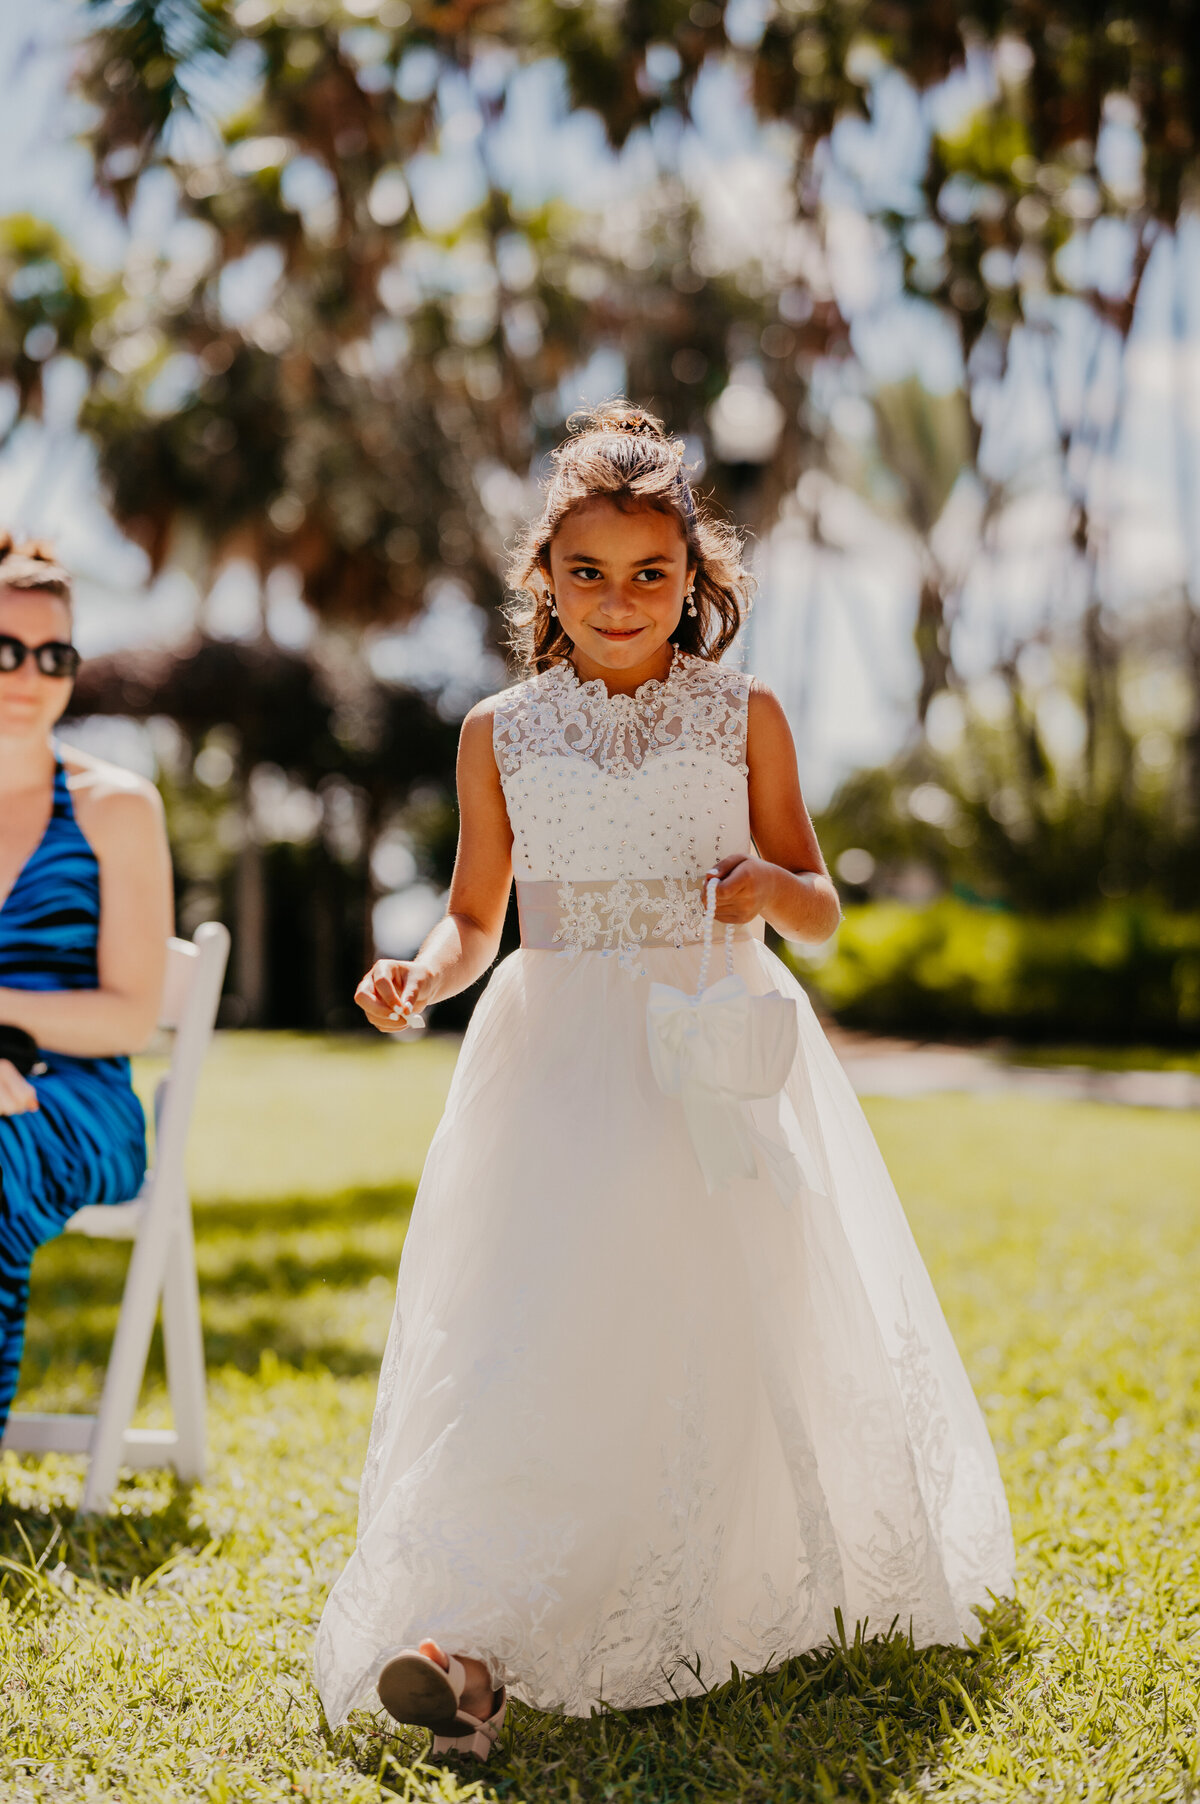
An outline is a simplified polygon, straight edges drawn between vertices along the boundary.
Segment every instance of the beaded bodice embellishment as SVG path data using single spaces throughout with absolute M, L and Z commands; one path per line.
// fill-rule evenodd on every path
M 700 938 L 703 911 L 699 885 L 705 869 L 728 852 L 750 852 L 745 733 L 750 677 L 676 649 L 667 677 L 643 683 L 633 695 L 609 694 L 601 678 L 582 682 L 568 662 L 560 663 L 508 690 L 496 710 L 492 739 L 514 837 L 512 858 L 523 914 L 544 923 L 547 898 L 553 893 L 559 916 L 550 942 L 570 956 L 585 949 L 612 953 L 632 969 L 644 944 L 682 944 Z

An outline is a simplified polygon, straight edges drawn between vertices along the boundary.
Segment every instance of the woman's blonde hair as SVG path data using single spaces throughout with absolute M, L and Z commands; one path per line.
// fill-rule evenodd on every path
M 28 540 L 17 543 L 9 531 L 0 529 L 0 589 L 8 588 L 29 592 L 47 593 L 64 601 L 69 607 L 72 599 L 71 575 L 57 561 L 53 548 L 46 540 Z
M 550 543 L 571 510 L 602 496 L 624 510 L 649 509 L 674 517 L 686 541 L 696 614 L 685 611 L 671 637 L 681 648 L 716 663 L 736 636 L 751 606 L 752 581 L 744 566 L 741 540 L 734 526 L 713 516 L 697 502 L 687 477 L 682 441 L 668 437 L 659 419 L 621 399 L 570 418 L 571 435 L 553 454 L 553 467 L 540 516 L 525 528 L 509 560 L 508 581 L 516 596 L 506 609 L 510 646 L 520 667 L 537 672 L 567 657 L 572 644 L 547 603 Z

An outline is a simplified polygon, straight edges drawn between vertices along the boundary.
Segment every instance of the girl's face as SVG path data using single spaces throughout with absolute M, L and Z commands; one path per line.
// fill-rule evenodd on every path
M 27 655 L 17 670 L 0 671 L 0 739 L 46 738 L 68 704 L 72 688 L 71 677 L 48 677 L 39 670 L 34 660 Z M 71 637 L 71 615 L 65 600 L 48 594 L 0 587 L 0 635 L 10 636 L 33 648 L 48 641 L 69 642 Z
M 570 511 L 549 544 L 549 591 L 553 594 L 560 624 L 574 645 L 597 664 L 617 670 L 633 669 L 647 663 L 669 639 L 680 619 L 690 575 L 686 540 L 674 517 L 648 508 L 624 511 L 608 498 L 599 497 Z

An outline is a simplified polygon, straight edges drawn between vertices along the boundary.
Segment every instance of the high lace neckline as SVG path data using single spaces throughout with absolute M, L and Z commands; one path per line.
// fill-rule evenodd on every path
M 551 668 L 561 673 L 561 679 L 569 688 L 596 705 L 617 707 L 628 706 L 641 706 L 672 687 L 683 666 L 686 655 L 677 644 L 672 643 L 672 658 L 667 673 L 662 677 L 647 679 L 632 692 L 609 692 L 602 676 L 585 680 L 580 678 L 569 658 L 565 658 Z

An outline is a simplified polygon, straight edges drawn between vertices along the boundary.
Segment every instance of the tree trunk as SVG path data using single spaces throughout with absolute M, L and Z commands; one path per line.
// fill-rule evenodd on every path
M 237 991 L 244 1009 L 243 1026 L 261 1025 L 266 1003 L 266 931 L 267 925 L 266 888 L 263 850 L 251 833 L 248 817 L 243 809 L 244 836 L 236 867 L 235 897 L 236 919 L 233 943 Z
M 944 590 L 935 575 L 929 572 L 922 576 L 914 635 L 914 640 L 921 668 L 921 678 L 917 701 L 918 722 L 923 728 L 931 701 L 935 695 L 947 688 L 951 662 Z

